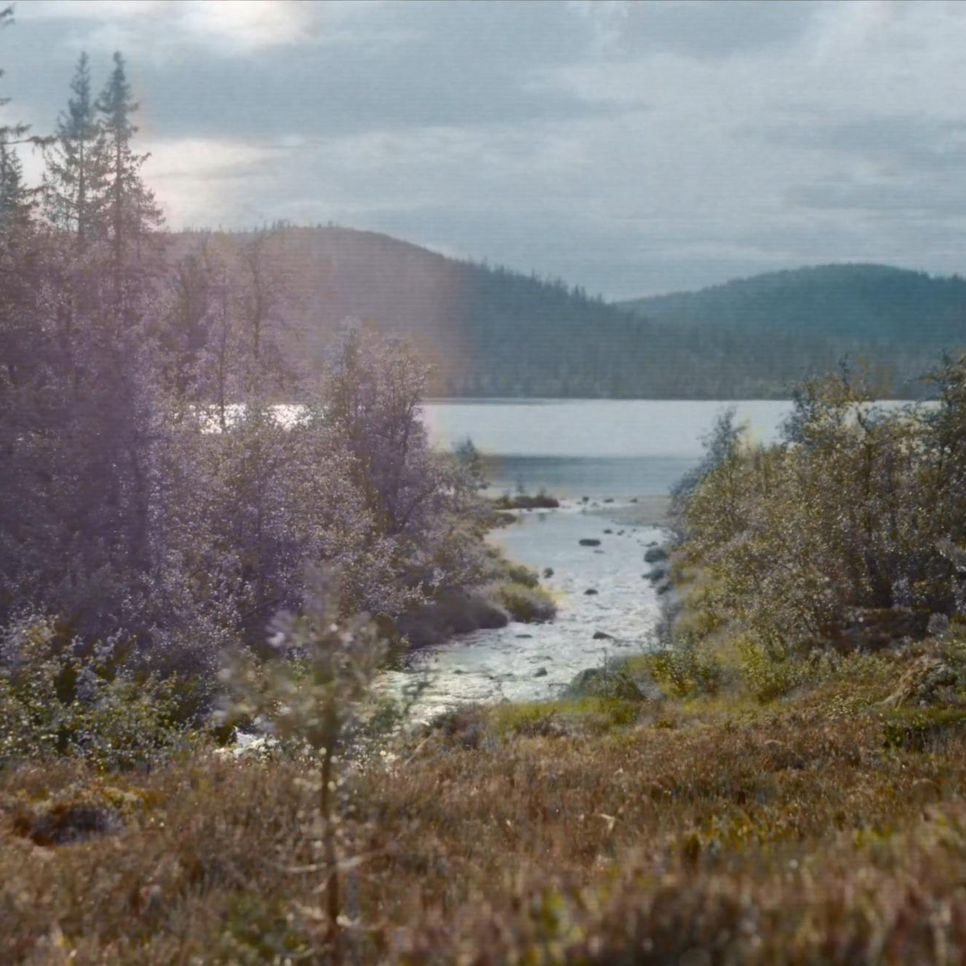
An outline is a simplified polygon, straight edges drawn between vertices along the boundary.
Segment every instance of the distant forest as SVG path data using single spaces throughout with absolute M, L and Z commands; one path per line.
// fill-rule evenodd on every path
M 954 353 L 966 345 L 966 280 L 958 276 L 939 277 L 916 271 L 872 264 L 841 264 L 762 274 L 695 291 L 627 301 L 619 305 L 661 325 L 707 333 L 708 337 L 722 341 L 725 332 L 775 345 L 782 335 L 794 334 L 811 340 L 816 349 L 856 363 L 864 360 L 878 367 L 898 395 L 918 395 L 923 391 L 917 378 L 945 352 Z M 809 355 L 800 358 L 809 368 L 815 364 Z
M 828 371 L 843 361 L 871 368 L 884 394 L 915 398 L 925 392 L 919 376 L 936 365 L 943 353 L 966 346 L 966 281 L 876 265 L 835 265 L 762 275 L 699 291 L 610 304 L 560 280 L 522 274 L 500 266 L 455 260 L 385 235 L 333 226 L 302 228 L 279 224 L 253 233 L 187 232 L 169 236 L 168 257 L 175 264 L 205 249 L 230 262 L 250 262 L 255 249 L 270 287 L 268 330 L 284 364 L 293 372 L 317 365 L 335 328 L 347 315 L 375 323 L 386 331 L 405 335 L 434 366 L 433 394 L 465 397 L 782 398 L 803 378 Z

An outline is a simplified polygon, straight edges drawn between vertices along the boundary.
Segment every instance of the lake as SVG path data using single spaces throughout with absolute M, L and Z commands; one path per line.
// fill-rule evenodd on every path
M 494 492 L 512 491 L 522 487 L 532 493 L 542 487 L 562 497 L 621 498 L 668 493 L 673 483 L 700 460 L 703 440 L 718 416 L 730 404 L 736 408 L 739 421 L 748 421 L 753 440 L 768 441 L 776 439 L 781 422 L 791 409 L 790 401 L 742 401 L 734 402 L 673 400 L 474 400 L 434 400 L 423 405 L 423 417 L 434 443 L 445 448 L 469 438 L 486 459 Z

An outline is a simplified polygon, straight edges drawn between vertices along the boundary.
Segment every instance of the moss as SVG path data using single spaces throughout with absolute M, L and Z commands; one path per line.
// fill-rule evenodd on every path
M 923 752 L 941 747 L 949 738 L 966 733 L 966 707 L 932 707 L 928 708 L 897 709 L 884 715 L 884 743 L 887 748 L 898 748 L 918 752 Z
M 497 585 L 493 593 L 497 602 L 507 610 L 512 619 L 527 623 L 537 623 L 551 621 L 556 614 L 556 604 L 551 594 L 542 588 L 514 582 Z
M 640 720 L 644 707 L 640 701 L 604 696 L 587 696 L 544 702 L 509 703 L 496 706 L 489 714 L 493 728 L 497 733 L 552 737 L 580 733 L 601 734 L 633 724 Z

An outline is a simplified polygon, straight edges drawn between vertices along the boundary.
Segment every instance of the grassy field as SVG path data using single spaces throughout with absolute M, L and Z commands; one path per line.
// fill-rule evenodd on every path
M 340 794 L 341 917 L 338 949 L 327 940 L 315 770 L 297 756 L 235 761 L 201 749 L 150 773 L 101 774 L 74 763 L 22 767 L 0 773 L 0 961 L 44 963 L 294 962 L 571 963 L 960 963 L 966 944 L 966 711 L 895 706 L 889 701 L 908 659 L 860 660 L 778 702 L 763 704 L 737 694 L 657 701 L 587 697 L 549 704 L 467 709 L 363 762 L 344 768 Z

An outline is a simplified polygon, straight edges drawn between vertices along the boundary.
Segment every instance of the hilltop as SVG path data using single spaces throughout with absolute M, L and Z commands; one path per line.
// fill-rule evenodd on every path
M 270 285 L 270 321 L 284 361 L 293 370 L 315 367 L 337 323 L 350 315 L 407 337 L 436 370 L 433 394 L 470 397 L 675 398 L 782 398 L 803 378 L 831 369 L 844 357 L 867 360 L 885 374 L 897 396 L 921 395 L 918 377 L 935 365 L 942 352 L 966 345 L 966 281 L 876 265 L 831 265 L 765 274 L 705 289 L 611 304 L 563 281 L 452 258 L 383 234 L 332 226 L 309 228 L 283 227 L 255 233 L 190 232 L 167 236 L 171 264 L 207 245 L 244 275 L 246 258 L 256 247 Z
M 756 275 L 690 292 L 680 292 L 625 301 L 617 305 L 663 325 L 745 333 L 756 332 L 766 338 L 779 333 L 796 333 L 822 340 L 839 355 L 865 356 L 894 368 L 901 382 L 931 366 L 942 351 L 953 351 L 966 344 L 966 280 L 958 276 L 944 277 L 879 264 L 832 264 Z
M 285 228 L 255 233 L 186 233 L 170 236 L 169 258 L 174 262 L 207 243 L 229 262 L 243 263 L 244 253 L 259 244 L 272 289 L 272 316 L 283 354 L 291 364 L 311 365 L 320 355 L 333 328 L 346 317 L 355 317 L 407 337 L 437 369 L 436 393 L 466 396 L 633 396 L 648 391 L 640 366 L 651 352 L 651 324 L 559 280 L 547 280 L 497 267 L 453 259 L 386 235 L 339 227 Z

